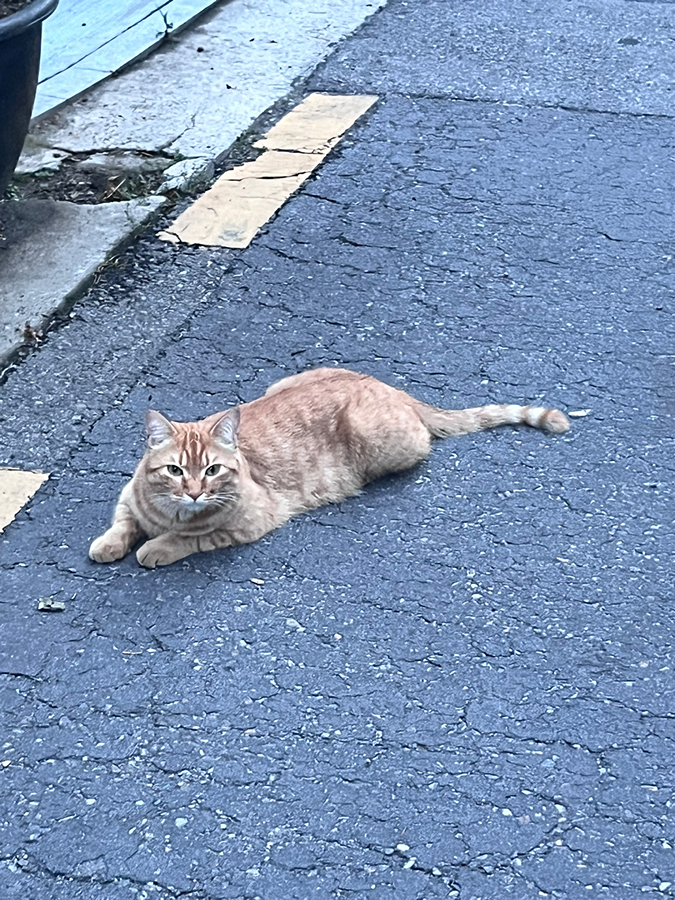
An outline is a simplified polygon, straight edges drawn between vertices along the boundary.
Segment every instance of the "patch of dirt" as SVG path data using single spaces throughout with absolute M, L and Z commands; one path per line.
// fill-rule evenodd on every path
M 62 200 L 83 204 L 92 204 L 128 200 L 156 193 L 163 180 L 163 170 L 176 161 L 170 158 L 154 156 L 131 161 L 126 157 L 120 161 L 109 155 L 103 159 L 86 155 L 77 155 L 62 161 L 56 170 L 44 169 L 34 173 L 15 175 L 8 189 L 7 197 L 14 200 L 45 199 Z

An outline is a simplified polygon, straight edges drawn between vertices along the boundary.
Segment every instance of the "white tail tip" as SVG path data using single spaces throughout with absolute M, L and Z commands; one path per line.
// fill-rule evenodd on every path
M 547 431 L 560 434 L 568 431 L 570 427 L 569 419 L 560 411 L 555 409 L 549 409 L 544 416 L 540 427 Z

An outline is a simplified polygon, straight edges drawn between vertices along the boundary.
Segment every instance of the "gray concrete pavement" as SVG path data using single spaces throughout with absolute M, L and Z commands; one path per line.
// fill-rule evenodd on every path
M 94 279 L 102 264 L 115 253 L 120 253 L 136 234 L 155 220 L 158 210 L 168 202 L 164 197 L 152 196 L 147 198 L 96 205 L 78 205 L 74 203 L 39 200 L 3 204 L 0 208 L 0 231 L 5 239 L 0 248 L 0 362 L 9 359 L 48 324 L 56 313 L 82 294 Z
M 88 286 L 94 273 L 118 254 L 137 231 L 141 212 L 147 225 L 164 197 L 193 191 L 213 177 L 215 163 L 227 155 L 228 149 L 270 106 L 286 96 L 295 81 L 308 75 L 337 41 L 361 25 L 385 0 L 311 0 L 266 0 L 265 5 L 249 0 L 222 2 L 177 37 L 167 41 L 153 55 L 33 123 L 16 173 L 32 176 L 52 200 L 43 178 L 56 171 L 52 187 L 63 190 L 58 178 L 72 185 L 65 197 L 76 200 L 80 189 L 72 184 L 88 185 L 92 171 L 98 171 L 98 196 L 114 196 L 118 187 L 134 200 L 88 207 L 57 206 L 54 215 L 45 214 L 41 229 L 19 229 L 23 243 L 1 257 L 0 328 L 0 372 L 25 342 L 22 335 L 45 331 L 56 313 L 62 313 Z M 0 251 L 6 237 L 16 243 L 15 221 L 27 217 L 24 202 L 6 202 L 0 213 Z M 197 14 L 197 5 L 188 5 L 181 12 L 188 19 Z M 144 19 L 145 27 L 154 35 L 153 19 Z M 51 275 L 45 289 L 45 268 Z M 142 172 L 147 178 L 134 186 Z M 90 72 L 94 81 L 103 75 Z
M 215 9 L 143 62 L 93 89 L 83 98 L 34 123 L 31 129 L 34 144 L 24 156 L 25 163 L 41 148 L 57 148 L 69 154 L 94 154 L 118 149 L 174 157 L 177 164 L 189 160 L 198 168 L 220 160 L 229 147 L 266 109 L 289 91 L 294 81 L 307 76 L 339 40 L 359 27 L 385 0 L 342 0 L 337 4 L 328 0 L 268 0 L 264 5 L 247 0 L 219 3 Z
M 623 900 L 673 894 L 673 471 L 673 137 L 671 116 L 565 109 L 563 100 L 507 104 L 455 99 L 452 90 L 424 84 L 423 35 L 475 29 L 486 4 L 393 1 L 299 90 L 373 91 L 376 59 L 391 63 L 376 87 L 382 99 L 245 252 L 174 248 L 144 236 L 75 309 L 73 318 L 17 369 L 0 391 L 4 464 L 46 469 L 53 477 L 1 538 L 0 898 L 122 900 L 129 898 L 452 898 L 609 897 Z M 376 374 L 435 404 L 463 406 L 498 400 L 538 401 L 591 411 L 563 438 L 507 429 L 438 443 L 424 467 L 369 487 L 361 497 L 299 519 L 255 545 L 193 558 L 162 571 L 143 571 L 132 558 L 103 569 L 85 555 L 141 450 L 141 421 L 148 403 L 177 418 L 196 417 L 259 394 L 274 378 L 312 366 L 336 363 Z M 612 4 L 574 4 L 594 35 Z M 530 34 L 551 30 L 551 9 L 543 4 L 529 13 Z M 67 603 L 63 614 L 38 614 L 37 599 L 48 595 Z M 666 17 L 662 4 L 640 4 L 640 16 Z M 581 57 L 574 93 L 587 83 Z

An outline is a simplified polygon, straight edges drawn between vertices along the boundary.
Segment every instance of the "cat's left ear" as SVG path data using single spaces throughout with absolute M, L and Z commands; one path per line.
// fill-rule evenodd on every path
M 174 429 L 172 423 L 157 411 L 148 409 L 145 419 L 146 432 L 148 440 L 148 445 L 150 449 L 156 449 L 171 439 L 174 433 Z
M 215 422 L 210 431 L 212 437 L 215 441 L 226 449 L 232 451 L 236 450 L 238 443 L 238 437 L 240 421 L 240 411 L 237 406 L 225 413 Z

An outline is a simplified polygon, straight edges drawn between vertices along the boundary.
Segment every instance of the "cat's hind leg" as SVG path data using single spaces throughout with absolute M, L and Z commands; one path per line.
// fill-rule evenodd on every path
M 431 439 L 428 429 L 424 426 L 414 408 L 405 404 L 391 404 L 387 409 L 385 396 L 381 401 L 380 408 L 386 410 L 382 421 L 378 422 L 376 411 L 366 406 L 351 414 L 353 432 L 362 434 L 367 440 L 368 452 L 366 458 L 365 478 L 369 481 L 386 474 L 406 470 L 420 463 L 429 455 L 431 448 Z

